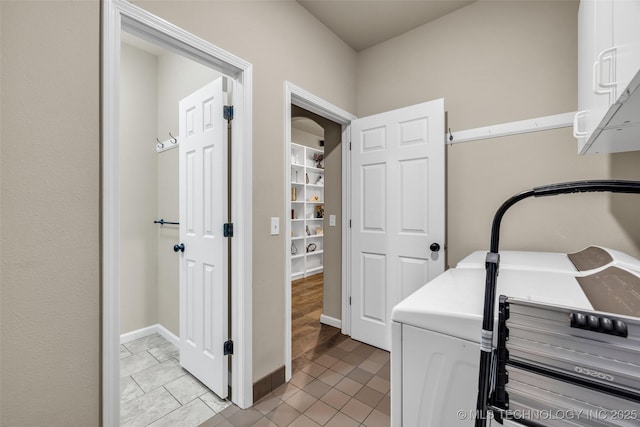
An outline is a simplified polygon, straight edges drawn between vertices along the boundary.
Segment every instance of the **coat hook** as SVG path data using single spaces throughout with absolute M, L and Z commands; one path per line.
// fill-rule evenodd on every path
M 453 137 L 451 131 L 450 127 L 449 129 L 448 127 L 449 137 L 449 141 L 451 142 L 453 141 Z
M 164 148 L 164 143 L 162 143 L 156 136 L 156 141 L 158 142 L 157 147 L 160 148 Z
M 174 144 L 178 143 L 178 142 L 177 138 L 172 135 L 170 131 L 169 133 L 170 137 L 173 139 L 172 143 Z

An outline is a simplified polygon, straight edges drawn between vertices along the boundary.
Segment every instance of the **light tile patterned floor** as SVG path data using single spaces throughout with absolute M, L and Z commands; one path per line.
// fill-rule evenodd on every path
M 121 348 L 121 426 L 174 426 L 187 427 L 200 425 L 204 427 L 253 426 L 285 426 L 298 427 L 317 426 L 340 427 L 360 426 L 373 427 L 388 427 L 390 423 L 390 368 L 389 353 L 348 338 L 336 346 L 322 353 L 318 353 L 295 373 L 289 383 L 285 384 L 258 402 L 251 408 L 243 410 L 232 404 L 219 398 L 178 365 L 178 349 L 156 334 L 125 344 Z
M 316 357 L 294 374 L 290 382 L 282 386 L 258 402 L 251 408 L 242 410 L 233 404 L 202 424 L 202 427 L 254 426 L 275 427 L 285 426 L 298 427 L 317 426 L 340 427 L 362 426 L 371 427 L 388 427 L 390 423 L 390 368 L 389 353 L 348 338 L 346 340 Z
M 230 406 L 230 402 L 220 399 L 186 371 L 179 366 L 179 350 L 157 333 L 149 336 L 121 345 L 120 362 L 121 427 L 148 426 L 195 427 Z

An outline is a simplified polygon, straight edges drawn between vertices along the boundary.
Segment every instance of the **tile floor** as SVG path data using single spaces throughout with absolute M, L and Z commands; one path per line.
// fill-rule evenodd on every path
M 232 403 L 220 399 L 186 371 L 179 366 L 179 350 L 157 333 L 122 345 L 120 349 L 120 382 L 121 410 L 120 423 L 122 427 L 147 426 L 195 427 L 229 407 Z
M 348 338 L 339 344 L 316 357 L 294 374 L 290 382 L 283 385 L 248 409 L 242 410 L 233 404 L 203 423 L 201 427 L 256 426 L 275 426 L 308 427 L 313 426 L 342 427 L 360 426 L 375 427 L 390 426 L 390 366 L 389 353 Z
M 263 398 L 251 408 L 242 410 L 229 402 L 220 399 L 178 365 L 179 350 L 157 334 L 124 344 L 121 348 L 121 426 L 169 426 L 188 427 L 200 425 L 204 427 L 223 426 L 330 426 L 341 427 L 360 426 L 373 427 L 390 425 L 390 380 L 389 353 L 353 340 L 341 334 L 339 329 L 320 324 L 319 318 L 322 311 L 322 287 L 323 275 L 318 275 L 292 282 L 292 363 L 293 375 L 291 381 Z
M 293 427 L 316 426 L 341 427 L 361 426 L 374 427 L 390 425 L 390 368 L 389 353 L 348 338 L 324 352 L 316 352 L 313 359 L 306 361 L 293 376 L 291 380 L 246 410 L 242 410 L 229 402 L 220 399 L 179 366 L 177 349 L 163 338 L 156 334 L 121 345 L 121 426 L 201 426 L 205 427 L 222 426 L 289 426 Z

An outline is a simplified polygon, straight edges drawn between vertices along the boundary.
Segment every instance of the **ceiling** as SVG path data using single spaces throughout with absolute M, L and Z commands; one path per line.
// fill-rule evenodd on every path
M 356 51 L 360 51 L 411 30 L 463 7 L 476 0 L 295 0 L 303 7 L 351 47 Z

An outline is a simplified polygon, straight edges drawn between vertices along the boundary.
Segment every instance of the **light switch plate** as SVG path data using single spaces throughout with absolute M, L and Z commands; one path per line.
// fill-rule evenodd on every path
M 334 215 L 330 215 L 329 218 L 329 226 L 336 226 L 336 216 Z
M 280 228 L 279 223 L 279 217 L 272 217 L 271 220 L 271 235 L 279 235 Z

